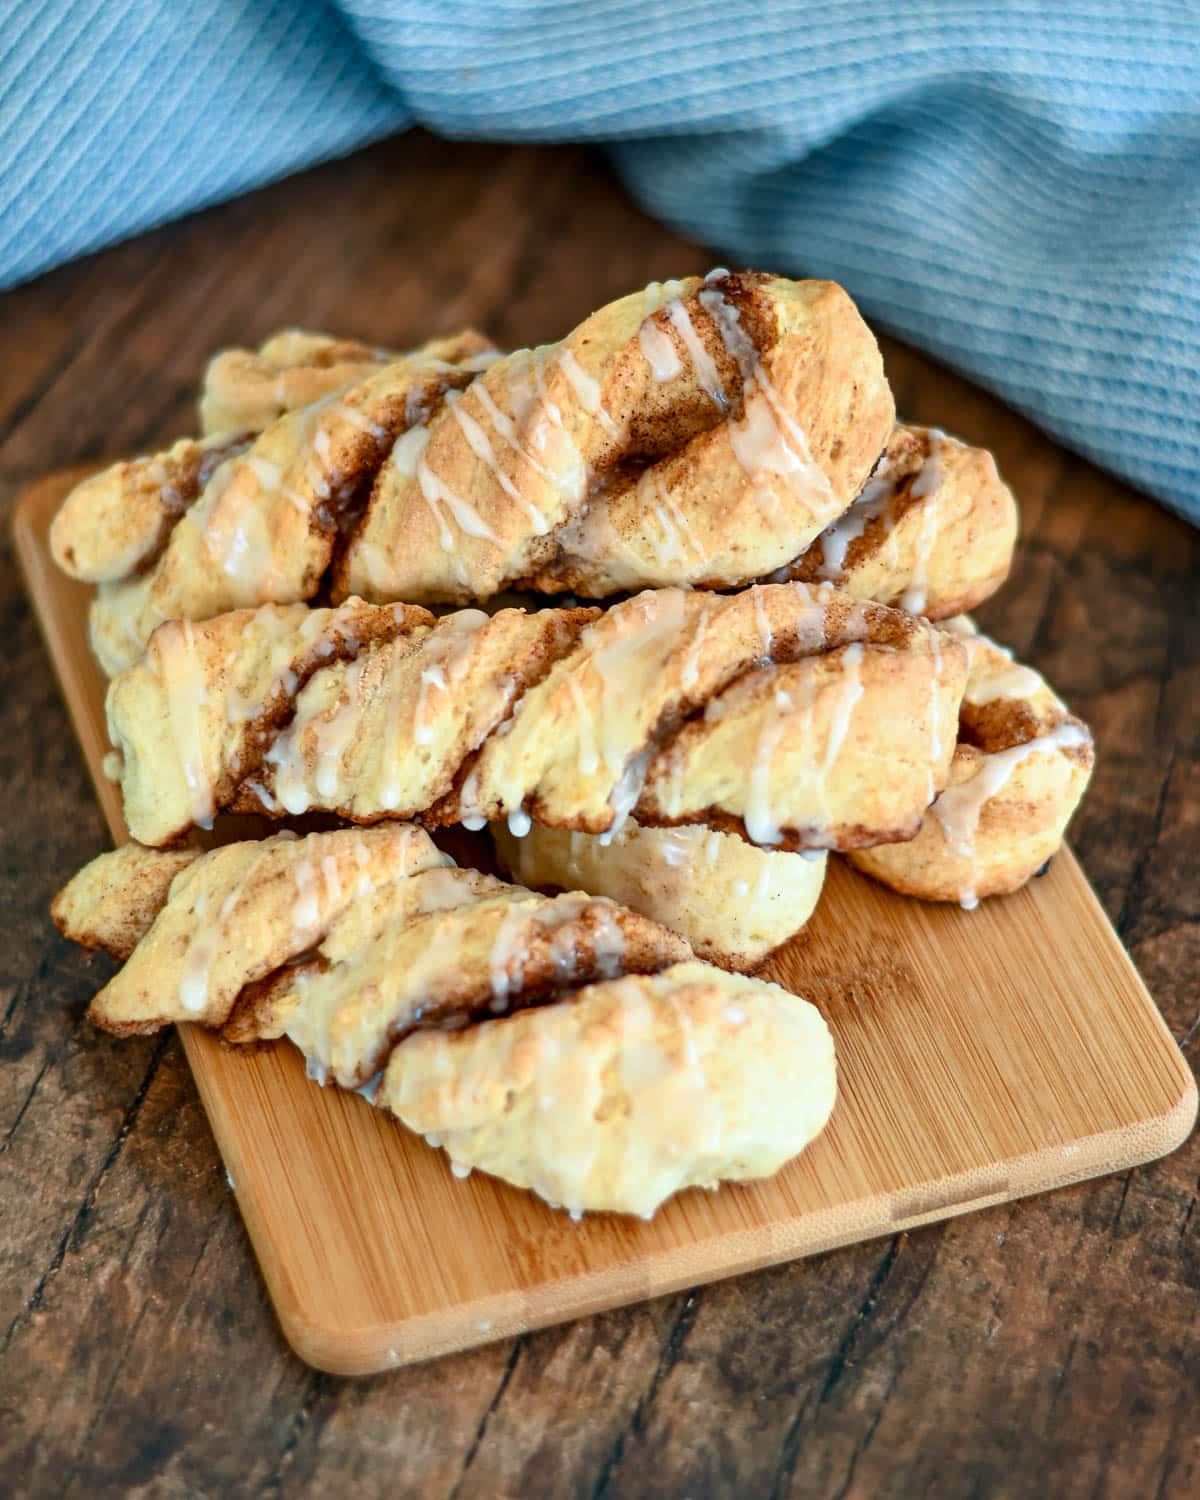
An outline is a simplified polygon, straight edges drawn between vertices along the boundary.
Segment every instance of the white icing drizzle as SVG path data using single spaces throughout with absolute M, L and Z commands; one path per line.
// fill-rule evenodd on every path
M 234 913 L 248 883 L 264 856 L 260 853 L 249 862 L 243 875 L 226 895 L 212 921 L 208 920 L 207 893 L 201 890 L 193 910 L 197 923 L 188 944 L 181 975 L 179 997 L 182 1009 L 193 1015 L 202 1015 L 207 1005 L 213 964 L 218 957 L 228 921 Z
M 380 441 L 386 440 L 388 433 L 386 428 L 370 419 L 367 415 L 356 407 L 343 400 L 335 400 L 331 406 L 331 413 L 345 421 L 350 425 Z M 448 370 L 454 367 L 447 366 L 441 361 L 428 361 L 431 370 Z
M 643 751 L 630 756 L 620 728 L 620 715 L 609 712 L 609 705 L 620 701 L 630 681 L 637 682 L 642 675 L 639 659 L 658 660 L 676 647 L 687 624 L 686 594 L 679 589 L 641 595 L 643 628 L 613 641 L 592 654 L 591 663 L 600 680 L 599 714 L 586 731 L 592 743 L 598 744 L 600 759 L 615 783 L 609 801 L 615 812 L 609 835 L 617 831 L 639 799 L 652 756 Z M 581 695 L 572 693 L 582 718 L 587 711 L 586 702 Z
M 763 857 L 758 860 L 758 873 L 752 890 L 751 897 L 752 902 L 755 906 L 759 906 L 770 898 L 774 874 L 778 869 L 779 861 L 772 858 Z
M 860 641 L 846 646 L 842 654 L 842 674 L 838 696 L 820 769 L 822 789 L 845 743 L 854 709 L 865 692 L 860 673 L 865 649 Z
M 681 671 L 681 683 L 686 690 L 694 687 L 699 678 L 699 661 L 713 611 L 712 607 L 706 600 L 698 612 L 695 628 L 683 659 Z
M 947 843 L 954 854 L 968 862 L 974 861 L 976 836 L 985 805 L 1004 788 L 1020 765 L 1035 754 L 1082 746 L 1088 743 L 1088 735 L 1081 725 L 1066 722 L 1051 731 L 1005 750 L 985 755 L 971 779 L 945 789 L 931 808 L 942 829 Z M 968 910 L 979 904 L 973 884 L 967 883 L 960 893 L 960 902 Z
M 293 909 L 293 926 L 296 937 L 315 928 L 319 919 L 318 886 L 316 866 L 306 857 L 302 857 L 297 862 L 293 873 L 296 893 Z
M 251 451 L 245 455 L 246 466 L 252 471 L 264 490 L 271 490 L 280 487 L 283 474 L 282 468 L 279 464 L 269 460 Z
M 379 1088 L 384 1080 L 385 1070 L 381 1069 L 363 1084 L 353 1090 L 371 1104 L 375 1104 Z
M 942 481 L 942 464 L 946 435 L 942 429 L 930 428 L 928 432 L 929 438 L 929 451 L 911 487 L 910 492 L 913 498 L 927 498 L 937 493 Z
M 639 348 L 650 367 L 652 378 L 659 384 L 676 378 L 682 370 L 682 362 L 673 341 L 663 328 L 651 316 L 641 323 L 638 336 Z
M 940 688 L 943 661 L 940 632 L 934 628 L 931 632 L 932 661 L 929 714 L 930 740 L 929 799 L 931 802 L 936 794 L 936 773 L 941 761 L 942 753 Z
M 664 282 L 649 282 L 643 293 L 643 301 L 646 313 L 648 315 L 661 309 L 670 302 L 679 300 L 684 294 L 684 283 L 674 278 Z
M 601 427 L 611 436 L 618 435 L 618 429 L 602 402 L 600 383 L 585 371 L 571 349 L 564 346 L 559 355 L 559 365 L 583 408 L 591 415 L 595 415 Z
M 511 902 L 505 909 L 489 951 L 488 965 L 493 1002 L 492 1008 L 497 1014 L 497 1002 L 504 1009 L 517 978 L 511 972 L 517 959 L 528 947 L 525 931 L 531 916 L 527 903 Z
M 550 529 L 544 516 L 513 483 L 500 466 L 493 448 L 482 426 L 464 407 L 464 403 L 457 399 L 451 402 L 447 397 L 450 410 L 473 452 L 487 466 L 502 489 L 528 516 L 537 536 L 544 535 Z M 490 413 L 499 413 L 489 395 Z M 525 453 L 517 447 L 523 458 Z
M 476 832 L 487 826 L 487 819 L 482 810 L 480 799 L 480 776 L 478 763 L 476 763 L 465 778 L 459 795 L 459 820 L 462 826 L 469 831 Z
M 336 856 L 331 853 L 326 853 L 321 857 L 320 866 L 322 877 L 324 883 L 326 900 L 331 904 L 336 904 L 341 901 L 342 893 L 341 880 Z
M 428 695 L 430 687 L 435 687 L 444 692 L 447 686 L 445 675 L 440 664 L 435 663 L 421 671 L 414 717 L 413 739 L 416 744 L 430 744 L 434 738 L 433 726 L 427 722 Z
M 1015 663 L 1011 668 L 985 679 L 970 678 L 964 696 L 965 701 L 975 706 L 982 706 L 999 699 L 1031 697 L 1045 688 L 1044 678 L 1032 668 Z
M 848 510 L 821 535 L 822 559 L 818 574 L 822 578 L 836 581 L 842 578 L 849 549 L 854 540 L 860 537 L 875 519 L 889 512 L 896 490 L 895 476 L 887 469 L 886 464 L 867 484 Z
M 655 468 L 651 467 L 644 471 L 638 481 L 636 492 L 645 521 L 644 538 L 652 546 L 661 572 L 667 577 L 678 572 L 678 564 L 686 568 L 689 547 L 703 561 L 705 546 L 697 539 L 684 511 L 678 502 L 663 485 Z M 612 526 L 608 530 L 608 544 L 624 551 L 630 550 Z M 652 517 L 657 523 L 661 534 L 657 542 L 650 534 L 649 524 Z
M 679 299 L 667 304 L 666 313 L 668 319 L 682 341 L 690 359 L 697 381 L 716 406 L 723 412 L 728 411 L 729 401 L 715 363 L 698 334 L 684 302 Z
M 565 680 L 575 708 L 577 720 L 577 761 L 580 774 L 585 777 L 593 775 L 599 769 L 600 759 L 596 744 L 593 716 L 580 684 L 574 676 L 568 675 Z
M 777 474 L 785 481 L 790 491 L 807 504 L 815 516 L 833 516 L 840 508 L 825 471 L 813 459 L 806 434 L 790 413 L 769 376 L 758 351 L 741 324 L 740 313 L 717 288 L 700 292 L 698 301 L 713 320 L 725 346 L 738 365 L 743 381 L 743 416 L 729 425 L 730 445 L 740 465 L 751 481 L 762 485 L 766 475 Z
M 193 626 L 190 621 L 182 620 L 161 627 L 155 638 L 160 676 L 166 688 L 168 715 L 174 746 L 190 793 L 192 822 L 205 829 L 212 827 L 215 810 L 215 789 L 205 763 L 201 713 L 209 698 L 204 672 L 196 654 Z
M 653 746 L 648 746 L 628 760 L 610 796 L 610 804 L 614 812 L 614 819 L 609 829 L 600 834 L 600 844 L 607 847 L 622 829 L 639 801 L 655 751 Z
M 938 519 L 936 507 L 931 504 L 923 508 L 912 573 L 908 587 L 899 600 L 901 608 L 920 615 L 927 605 L 928 570 L 938 533 Z M 942 457 L 945 433 L 938 429 L 929 429 L 930 448 L 922 468 L 911 485 L 910 494 L 915 499 L 930 499 L 936 495 L 941 485 L 942 473 Z
M 415 477 L 419 488 L 439 527 L 439 542 L 445 552 L 454 552 L 456 545 L 455 539 L 446 519 L 447 513 L 464 535 L 498 544 L 499 539 L 473 505 L 456 494 L 430 467 L 424 454 L 429 435 L 429 428 L 413 428 L 411 434 L 425 433 L 424 440 L 413 437 L 412 452 L 415 456 Z M 393 448 L 393 462 L 396 462 L 396 448 Z M 406 461 L 412 456 L 406 452 Z
M 671 868 L 678 868 L 687 864 L 694 854 L 696 845 L 706 834 L 702 826 L 694 825 L 680 828 L 669 828 L 661 830 L 657 845 L 667 866 Z
M 561 409 L 548 395 L 545 380 L 544 363 L 545 351 L 540 347 L 532 351 L 532 367 L 535 386 L 546 418 L 556 434 L 560 453 L 559 463 L 550 465 L 550 477 L 567 503 L 572 507 L 582 500 L 587 491 L 589 475 L 580 450 L 564 424 Z M 532 436 L 533 444 L 544 451 L 548 440 L 546 425 L 545 421 L 539 423 Z
M 435 738 L 434 726 L 429 722 L 431 688 L 443 694 L 464 680 L 469 671 L 479 634 L 489 624 L 489 616 L 481 610 L 464 608 L 442 618 L 425 642 L 425 654 L 433 659 L 421 670 L 414 713 L 413 742 L 419 745 L 430 744 Z M 405 751 L 401 740 L 389 759 L 395 766 L 385 766 L 385 775 L 392 769 L 399 770 Z
M 495 431 L 512 451 L 542 477 L 554 484 L 556 478 L 520 441 L 512 418 L 499 407 L 485 384 L 481 380 L 472 386 L 472 395 L 477 398 L 487 414 Z
M 756 586 L 750 590 L 756 622 L 762 644 L 762 665 L 771 663 L 773 653 L 773 633 L 765 606 L 763 588 Z
M 774 810 L 771 787 L 772 764 L 785 723 L 785 714 L 793 708 L 793 700 L 783 689 L 777 689 L 774 695 L 774 706 L 779 712 L 764 714 L 748 779 L 744 823 L 747 835 L 753 844 L 775 845 L 781 842 L 783 834 Z

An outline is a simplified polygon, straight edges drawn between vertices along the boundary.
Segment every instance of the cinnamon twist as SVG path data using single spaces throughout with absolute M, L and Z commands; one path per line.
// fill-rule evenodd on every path
M 430 825 L 508 819 L 516 832 L 531 821 L 603 834 L 633 812 L 646 825 L 704 823 L 774 848 L 846 848 L 910 837 L 946 778 L 967 665 L 962 642 L 905 613 L 859 602 L 831 588 L 791 584 L 758 586 L 727 597 L 672 589 L 647 592 L 606 610 L 462 611 L 436 620 L 418 607 L 348 603 L 330 611 L 271 605 L 195 624 L 174 621 L 156 630 L 145 658 L 112 681 L 108 697 L 109 734 L 120 755 L 126 820 L 139 842 L 164 845 L 224 809 L 291 815 L 322 808 L 354 822 L 413 817 Z
M 735 587 L 791 560 L 853 500 L 883 449 L 895 412 L 875 341 L 846 293 L 835 285 L 750 274 L 717 274 L 649 288 L 601 308 L 555 347 L 518 351 L 493 365 L 457 399 L 449 399 L 396 446 L 334 575 L 337 589 L 377 600 L 471 602 L 512 586 L 598 597 L 658 584 Z
M 480 368 L 479 336 L 466 333 L 399 358 L 351 388 L 285 414 L 254 439 L 245 434 L 177 444 L 168 454 L 120 463 L 84 481 L 67 497 L 51 527 L 50 546 L 57 563 L 70 575 L 100 584 L 90 617 L 92 645 L 104 669 L 111 674 L 136 661 L 155 626 L 168 618 L 202 619 L 243 605 L 301 600 L 315 595 L 329 567 L 341 526 L 348 526 L 396 438 L 451 387 L 467 385 Z
M 893 605 L 938 621 L 974 608 L 998 589 L 1007 577 L 1017 539 L 1017 506 L 1011 492 L 999 477 L 992 454 L 967 445 L 937 429 L 896 426 L 878 467 L 854 503 L 781 576 L 814 583 L 827 580 L 860 598 Z
M 475 1165 L 570 1208 L 649 1213 L 681 1187 L 771 1174 L 820 1132 L 834 1102 L 833 1041 L 813 1006 L 773 986 L 724 974 L 692 960 L 684 940 L 609 901 L 577 894 L 546 898 L 452 864 L 419 829 L 394 827 L 273 838 L 198 854 L 181 868 L 174 853 L 139 849 L 99 857 L 58 895 L 53 914 L 67 935 L 91 943 L 103 931 L 124 966 L 94 998 L 88 1013 L 97 1024 L 122 1035 L 185 1020 L 217 1028 L 233 1044 L 289 1037 L 306 1057 L 310 1077 L 356 1089 L 449 1152 L 459 1176 Z
M 199 407 L 201 433 L 208 435 L 238 431 L 260 432 L 283 414 L 319 400 L 371 376 L 379 367 L 403 357 L 399 352 L 373 347 L 355 340 L 341 339 L 297 329 L 284 329 L 271 336 L 255 350 L 236 348 L 222 351 L 213 358 L 206 369 Z M 476 337 L 469 333 L 423 346 L 426 354 L 459 363 L 463 356 L 458 340 Z M 486 339 L 478 338 L 480 353 L 487 347 Z
M 1033 669 L 1013 662 L 1010 652 L 975 631 L 969 619 L 950 622 L 968 650 L 969 672 L 960 712 L 958 739 L 946 787 L 931 806 L 916 837 L 902 846 L 855 851 L 850 858 L 857 868 L 901 892 L 931 900 L 956 901 L 971 910 L 984 897 L 1018 890 L 1060 849 L 1067 825 L 1086 789 L 1096 759 L 1091 733 Z
M 935 429 L 897 424 L 873 473 L 852 505 L 802 553 L 767 581 L 829 581 L 861 598 L 904 608 L 940 620 L 974 608 L 998 589 L 1007 576 L 1017 538 L 1017 507 L 1013 495 L 1000 478 L 992 455 Z M 280 334 L 263 346 L 262 355 L 276 346 L 289 350 L 295 340 L 311 340 L 324 358 L 358 347 L 317 335 Z M 204 398 L 207 402 L 215 374 L 232 362 L 235 369 L 254 368 L 257 358 L 248 351 L 232 350 L 218 356 L 209 367 Z M 656 507 L 645 523 L 660 530 L 663 548 L 678 550 L 683 537 L 674 533 L 670 514 Z M 253 425 L 255 384 L 250 382 L 245 398 L 229 411 L 228 428 Z M 308 388 L 296 382 L 297 405 Z M 303 367 L 307 381 L 315 378 L 309 367 Z M 370 351 L 374 357 L 385 358 L 385 351 Z
M 831 284 L 728 274 L 654 286 L 602 308 L 559 344 L 491 360 L 471 334 L 398 360 L 312 405 L 283 412 L 248 445 L 242 437 L 191 505 L 141 503 L 136 537 L 129 534 L 127 495 L 153 486 L 155 459 L 114 468 L 69 495 L 52 533 L 55 557 L 67 571 L 101 585 L 92 615 L 93 644 L 110 673 L 135 660 L 154 625 L 167 618 L 202 619 L 240 605 L 310 599 L 325 585 L 335 596 L 467 603 L 513 585 L 599 597 L 654 584 L 736 587 L 790 562 L 856 497 L 886 442 L 895 412 L 875 341 L 845 292 Z M 249 388 L 205 398 L 226 416 L 252 422 L 267 413 L 262 382 L 286 405 L 273 362 L 237 350 L 230 356 Z M 299 363 L 309 389 L 326 370 Z

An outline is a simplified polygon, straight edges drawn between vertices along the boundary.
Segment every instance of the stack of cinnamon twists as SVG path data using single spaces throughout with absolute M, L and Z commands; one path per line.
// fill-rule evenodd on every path
M 845 292 L 832 284 L 723 272 L 650 286 L 599 310 L 557 344 L 503 355 L 470 330 L 404 354 L 295 331 L 212 361 L 201 401 L 202 436 L 96 474 L 68 495 L 51 531 L 54 556 L 67 573 L 96 585 L 90 635 L 109 683 L 108 726 L 133 844 L 90 865 L 59 895 L 54 914 L 64 932 L 125 962 L 91 1007 L 94 1020 L 118 1032 L 196 1020 L 235 1043 L 288 1035 L 319 1078 L 360 1090 L 447 1150 L 458 1171 L 478 1166 L 569 1208 L 649 1212 L 678 1188 L 772 1173 L 822 1129 L 835 1097 L 832 1041 L 811 1005 L 746 973 L 804 927 L 819 897 L 828 851 L 903 893 L 970 906 L 1021 886 L 1054 852 L 1091 773 L 1092 737 L 1039 676 L 975 630 L 966 614 L 1004 582 L 1016 540 L 1016 507 L 990 456 L 936 430 L 898 425 L 876 342 Z M 200 850 L 190 836 L 227 810 L 284 819 L 318 809 L 355 828 Z M 424 830 L 491 827 L 498 857 L 520 886 L 450 864 Z

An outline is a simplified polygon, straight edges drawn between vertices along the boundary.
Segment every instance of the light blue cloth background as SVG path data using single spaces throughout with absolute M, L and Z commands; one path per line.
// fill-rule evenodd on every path
M 0 285 L 12 284 L 76 255 L 420 121 L 445 135 L 513 141 L 583 140 L 607 144 L 632 190 L 653 210 L 734 262 L 832 277 L 850 288 L 869 317 L 987 385 L 1066 443 L 1200 520 L 1200 0 L 830 0 L 539 3 L 513 0 L 0 0 Z

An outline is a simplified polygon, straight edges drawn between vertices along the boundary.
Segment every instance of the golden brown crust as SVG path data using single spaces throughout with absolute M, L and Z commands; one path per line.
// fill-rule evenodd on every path
M 600 598 L 651 584 L 734 587 L 788 562 L 852 501 L 886 442 L 895 412 L 875 341 L 846 294 L 835 285 L 748 274 L 654 286 L 601 309 L 557 345 L 491 360 L 468 334 L 380 364 L 377 351 L 302 333 L 218 357 L 210 373 L 206 413 L 253 428 L 273 418 L 184 505 L 153 491 L 153 476 L 170 468 L 165 459 L 148 461 L 132 475 L 119 468 L 69 496 L 56 527 L 56 553 L 65 566 L 100 585 L 90 620 L 94 650 L 109 675 L 132 663 L 159 622 L 172 618 L 199 620 L 251 603 L 307 601 L 326 585 L 337 599 L 358 593 L 379 601 L 473 602 L 513 583 Z M 138 495 L 136 545 L 130 540 L 128 496 Z
M 824 881 L 826 855 L 803 855 L 756 848 L 741 838 L 698 825 L 669 828 L 645 828 L 631 818 L 613 838 L 538 826 L 517 839 L 502 822 L 490 828 L 503 866 L 520 884 L 542 890 L 582 889 L 613 899 L 682 934 L 698 957 L 733 972 L 753 972 L 765 964 L 776 949 L 800 935 L 815 907 Z
M 302 838 L 285 833 L 263 841 L 227 845 L 198 856 L 164 889 L 160 876 L 157 887 L 163 899 L 120 971 L 93 997 L 88 1014 L 98 1026 L 119 1032 L 153 1030 L 171 1022 L 190 1021 L 213 1027 L 225 1025 L 241 992 L 316 947 L 340 921 L 369 899 L 382 900 L 391 885 L 450 863 L 422 831 L 409 827 L 395 827 L 368 834 L 358 830 L 338 830 Z M 172 852 L 140 851 L 140 866 L 168 865 L 179 857 Z M 152 904 L 146 897 L 151 877 L 146 874 L 139 914 L 144 923 Z
M 374 486 L 365 515 L 335 573 L 335 588 L 370 598 L 462 603 L 489 596 L 510 585 L 595 597 L 669 584 L 732 588 L 791 560 L 857 493 L 886 442 L 895 413 L 876 343 L 845 291 L 831 283 L 717 273 L 633 294 L 601 308 L 556 346 L 517 352 L 495 363 L 459 396 L 450 397 L 397 447 Z
M 996 590 L 1007 577 L 1017 537 L 1017 504 L 1001 479 L 991 453 L 964 444 L 935 429 L 897 425 L 878 469 L 853 505 L 786 570 L 787 576 L 811 582 L 827 579 L 858 597 L 893 605 L 939 620 L 973 609 Z
M 257 351 L 239 348 L 224 350 L 213 358 L 206 371 L 199 407 L 202 433 L 208 434 L 241 430 L 258 433 L 287 412 L 309 405 L 369 377 L 382 366 L 405 356 L 356 341 L 287 328 L 269 337 Z M 455 364 L 486 354 L 493 348 L 484 336 L 470 329 L 422 345 L 421 355 Z
M 1088 726 L 1069 712 L 1036 671 L 1013 662 L 1011 654 L 984 636 L 965 634 L 971 665 L 959 720 L 958 739 L 947 785 L 928 811 L 915 838 L 903 845 L 858 850 L 849 857 L 856 867 L 902 893 L 931 900 L 957 901 L 970 909 L 984 897 L 1015 892 L 1059 850 L 1068 823 L 1084 793 L 1094 764 L 1094 746 Z M 974 627 L 954 621 L 955 627 L 970 632 Z
M 288 1036 L 304 1053 L 311 1076 L 361 1090 L 415 1129 L 442 1134 L 457 1170 L 476 1165 L 573 1208 L 648 1213 L 680 1187 L 771 1174 L 821 1130 L 833 1104 L 836 1085 L 832 1040 L 813 1006 L 773 986 L 730 976 L 693 961 L 686 941 L 605 899 L 573 893 L 551 899 L 451 865 L 418 829 L 391 828 L 234 844 L 198 856 L 169 886 L 157 880 L 161 905 L 124 967 L 92 1001 L 90 1017 L 113 1033 L 132 1034 L 184 1019 L 220 1029 L 231 1044 Z M 145 920 L 154 904 L 145 872 L 176 857 L 144 850 L 124 858 L 140 894 L 113 898 Z M 90 884 L 113 887 L 117 862 L 109 856 Z
M 578 991 L 571 1003 L 535 1008 L 455 1033 L 420 1032 L 395 1049 L 376 1096 L 377 1102 L 447 1151 L 459 1175 L 476 1167 L 537 1193 L 576 1216 L 586 1211 L 620 1211 L 650 1217 L 663 1200 L 681 1189 L 772 1175 L 823 1129 L 835 1101 L 836 1073 L 832 1040 L 816 1008 L 775 986 L 690 961 L 649 977 L 608 980 Z
M 324 637 L 341 615 L 289 606 L 163 628 L 144 661 L 113 680 L 108 697 L 110 736 L 122 754 L 122 785 L 128 826 L 145 843 L 165 844 L 221 808 L 259 806 L 275 814 L 324 809 L 365 824 L 389 816 L 475 823 L 507 817 L 600 834 L 634 810 L 643 823 L 734 825 L 756 843 L 785 848 L 845 847 L 914 830 L 947 773 L 954 738 L 938 727 L 955 723 L 967 666 L 962 642 L 903 612 L 863 604 L 833 590 L 787 583 L 718 596 L 676 590 L 648 592 L 603 611 L 463 611 L 432 622 L 420 609 L 377 607 L 389 626 L 382 641 L 364 645 L 373 608 L 351 600 L 341 633 L 361 646 L 336 652 Z
M 148 930 L 166 900 L 173 879 L 201 856 L 199 849 L 151 850 L 136 844 L 129 844 L 96 857 L 57 893 L 51 905 L 51 917 L 63 935 L 87 949 L 100 948 L 119 961 L 125 961 Z
M 158 558 L 175 522 L 193 504 L 223 464 L 248 449 L 252 436 L 246 431 L 227 432 L 199 441 L 183 438 L 164 453 L 119 462 L 80 482 L 69 494 L 50 524 L 50 550 L 58 566 L 72 577 L 89 582 L 112 582 L 140 574 Z

